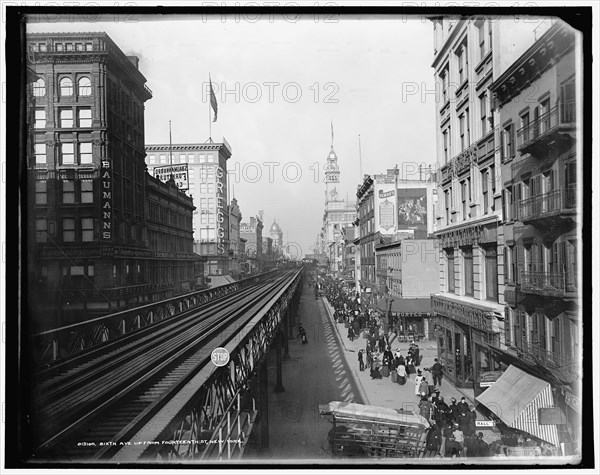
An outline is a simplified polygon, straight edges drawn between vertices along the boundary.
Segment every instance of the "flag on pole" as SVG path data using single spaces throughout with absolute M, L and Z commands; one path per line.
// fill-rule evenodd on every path
M 214 117 L 213 122 L 216 122 L 217 120 L 218 107 L 216 97 L 212 86 L 212 82 L 209 73 L 210 98 L 210 102 L 214 112 Z

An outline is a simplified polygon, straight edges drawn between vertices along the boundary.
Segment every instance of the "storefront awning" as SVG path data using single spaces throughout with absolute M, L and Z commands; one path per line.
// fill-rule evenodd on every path
M 417 316 L 426 316 L 432 313 L 431 302 L 431 298 L 422 298 L 408 299 L 394 298 L 392 302 L 391 309 L 392 314 L 403 315 L 409 314 Z M 387 312 L 389 308 L 389 301 L 383 299 L 377 304 L 377 309 L 382 312 Z
M 479 396 L 475 399 L 488 408 L 509 426 L 523 431 L 557 446 L 559 445 L 558 434 L 556 425 L 540 425 L 538 421 L 538 409 L 555 406 L 550 384 L 525 372 L 510 364 L 508 368 L 496 382 Z

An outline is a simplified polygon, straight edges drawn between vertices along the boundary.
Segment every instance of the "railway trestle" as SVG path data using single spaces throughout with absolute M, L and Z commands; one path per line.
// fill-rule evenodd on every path
M 300 269 L 286 286 L 277 293 L 264 308 L 224 345 L 231 357 L 227 365 L 218 368 L 210 361 L 150 420 L 137 432 L 125 446 L 119 448 L 110 460 L 113 462 L 211 460 L 236 459 L 242 456 L 251 432 L 255 429 L 262 447 L 268 446 L 267 354 L 272 346 L 276 352 L 277 372 L 276 391 L 283 391 L 282 376 L 282 350 L 289 357 L 287 341 L 292 332 L 300 297 L 302 274 Z

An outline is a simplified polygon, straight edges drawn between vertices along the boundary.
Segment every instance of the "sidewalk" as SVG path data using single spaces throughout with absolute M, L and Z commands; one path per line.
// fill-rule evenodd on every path
M 347 338 L 347 329 L 344 324 L 333 322 L 333 309 L 327 300 L 323 297 L 323 303 L 332 325 L 337 331 L 344 350 L 343 354 L 351 368 L 356 369 L 352 372 L 358 383 L 364 390 L 365 404 L 414 411 L 418 411 L 418 403 L 420 399 L 415 394 L 415 375 L 409 375 L 406 384 L 402 386 L 392 382 L 390 377 L 379 379 L 371 379 L 369 369 L 359 372 L 358 351 L 366 348 L 366 341 L 361 331 L 360 336 L 352 341 Z M 443 379 L 440 387 L 440 395 L 444 396 L 444 401 L 449 405 L 451 397 L 455 397 L 458 402 L 464 396 L 468 403 L 475 405 L 474 398 L 474 393 L 472 389 L 456 388 L 447 379 Z M 434 342 L 422 341 L 419 345 L 423 359 L 420 367 L 419 367 L 432 385 L 431 373 L 423 369 L 432 365 L 437 354 L 437 348 Z M 489 443 L 500 438 L 499 432 L 494 428 L 477 427 L 477 432 L 484 433 L 484 440 Z M 402 355 L 408 355 L 409 342 L 399 342 L 393 337 L 390 344 L 392 352 L 399 348 Z M 477 420 L 489 420 L 478 412 Z

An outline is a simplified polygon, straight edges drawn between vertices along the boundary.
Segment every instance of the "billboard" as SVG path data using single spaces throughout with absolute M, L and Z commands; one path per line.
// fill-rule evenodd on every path
M 398 230 L 427 229 L 427 188 L 406 188 L 397 190 L 398 196 L 397 200 L 398 212 Z
M 177 186 L 180 190 L 189 190 L 189 184 L 188 163 L 184 164 L 170 165 L 155 167 L 153 173 L 154 177 L 157 178 L 163 182 L 167 182 L 172 176 Z
M 396 211 L 396 203 L 395 205 L 396 195 L 395 187 L 393 181 L 388 182 L 380 179 L 378 179 L 375 186 L 376 192 L 375 200 L 376 202 L 376 223 L 377 231 L 384 235 L 389 234 L 394 234 L 396 231 L 396 221 L 395 217 Z

